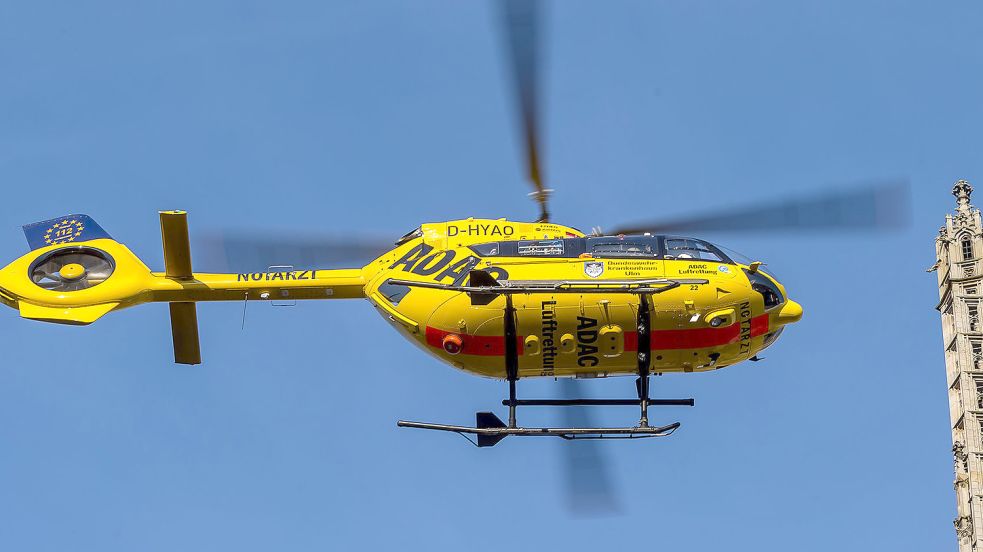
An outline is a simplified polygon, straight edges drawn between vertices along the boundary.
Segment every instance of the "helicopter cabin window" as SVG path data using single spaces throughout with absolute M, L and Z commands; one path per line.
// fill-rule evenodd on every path
M 518 256 L 556 257 L 560 257 L 564 255 L 564 240 L 560 239 L 555 239 L 551 240 L 524 240 L 518 242 L 517 250 Z
M 665 242 L 667 259 L 691 259 L 718 262 L 727 262 L 721 254 L 715 250 L 716 248 L 703 241 L 689 238 L 666 238 Z
M 659 250 L 656 238 L 649 236 L 630 236 L 626 237 L 610 237 L 590 238 L 587 250 L 593 257 L 606 258 L 647 257 L 657 257 Z
M 584 252 L 585 238 L 566 238 L 560 239 L 527 240 L 494 242 L 473 245 L 469 248 L 477 255 L 483 257 L 513 257 L 517 256 L 526 257 L 555 257 L 576 258 Z
M 963 260 L 971 260 L 974 254 L 972 240 L 967 236 L 962 238 L 961 243 L 961 248 L 962 252 Z
M 500 253 L 500 246 L 498 242 L 493 242 L 491 243 L 479 244 L 471 246 L 471 249 L 477 254 L 482 257 L 493 256 L 498 256 Z
M 400 302 L 411 290 L 411 288 L 405 285 L 393 284 L 387 281 L 378 287 L 379 291 L 393 306 L 397 306 Z

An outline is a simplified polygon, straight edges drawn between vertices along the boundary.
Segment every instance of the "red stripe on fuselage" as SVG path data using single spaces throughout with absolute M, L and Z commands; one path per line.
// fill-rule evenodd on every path
M 505 356 L 505 336 L 486 336 L 472 335 L 456 332 L 450 332 L 427 326 L 426 331 L 426 340 L 428 345 L 436 348 L 443 349 L 443 341 L 446 336 L 452 334 L 458 335 L 462 341 L 462 349 L 461 354 L 466 354 L 482 356 Z M 524 341 L 522 336 L 516 336 L 517 350 L 519 357 L 523 354 Z
M 717 347 L 737 343 L 740 339 L 740 324 L 736 323 L 729 326 L 718 328 L 701 328 L 662 330 L 657 329 L 651 331 L 651 350 L 669 350 Z M 751 319 L 750 323 L 751 337 L 755 337 L 766 334 L 769 328 L 769 314 L 763 314 Z M 625 332 L 625 351 L 637 351 L 637 332 Z
M 770 321 L 768 314 L 763 314 L 751 319 L 751 334 L 753 338 L 768 333 Z
M 718 328 L 702 328 L 659 330 L 651 330 L 651 350 L 670 350 L 718 347 L 737 343 L 740 339 L 740 322 L 729 326 Z M 427 326 L 425 333 L 427 344 L 438 349 L 443 349 L 443 339 L 450 334 L 455 334 L 461 337 L 463 343 L 461 353 L 482 356 L 501 356 L 505 354 L 505 336 L 480 336 L 446 331 Z M 769 332 L 769 314 L 762 314 L 751 319 L 750 323 L 751 337 L 758 337 Z M 637 351 L 637 332 L 631 331 L 624 334 L 626 351 Z M 524 341 L 522 336 L 517 336 L 517 353 L 522 356 Z

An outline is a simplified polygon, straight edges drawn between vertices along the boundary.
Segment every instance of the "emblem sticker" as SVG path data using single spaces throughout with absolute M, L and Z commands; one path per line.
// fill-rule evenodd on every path
M 90 216 L 76 214 L 34 223 L 23 226 L 24 233 L 32 250 L 54 245 L 58 245 L 78 241 L 86 241 L 98 239 L 112 239 Z
M 84 225 L 81 221 L 74 219 L 70 220 L 66 219 L 61 221 L 55 222 L 49 227 L 46 230 L 43 237 L 46 245 L 60 244 L 74 241 L 81 236 L 85 229 Z
M 585 274 L 591 278 L 597 278 L 603 274 L 604 270 L 604 265 L 603 261 L 591 261 L 589 262 L 585 262 L 584 266 L 584 270 Z
M 729 273 L 730 271 L 729 267 L 725 265 L 719 265 L 718 267 L 718 271 L 725 274 Z

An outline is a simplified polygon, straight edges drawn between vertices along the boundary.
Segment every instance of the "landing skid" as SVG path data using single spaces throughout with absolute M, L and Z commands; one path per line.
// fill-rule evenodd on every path
M 638 399 L 563 399 L 523 400 L 514 398 L 502 401 L 504 405 L 510 406 L 510 416 L 511 424 L 507 424 L 491 412 L 477 412 L 475 427 L 400 420 L 396 425 L 403 427 L 451 432 L 460 434 L 479 447 L 493 446 L 506 437 L 511 436 L 532 437 L 536 436 L 559 437 L 567 440 L 590 439 L 637 439 L 669 436 L 682 425 L 678 422 L 662 426 L 648 426 L 647 417 L 640 419 L 639 425 L 627 427 L 585 427 L 581 428 L 521 427 L 515 424 L 515 409 L 519 406 L 619 406 L 632 405 L 661 406 L 694 406 L 694 399 L 649 399 L 645 401 Z M 472 440 L 468 435 L 475 435 L 478 440 Z
M 479 447 L 492 446 L 508 436 L 544 436 L 559 437 L 567 440 L 586 439 L 630 439 L 660 437 L 670 435 L 682 425 L 678 422 L 663 426 L 653 427 L 576 428 L 516 427 L 507 427 L 495 414 L 488 412 L 478 412 L 476 416 L 476 427 L 405 421 L 398 421 L 398 427 L 404 427 L 452 432 L 466 437 L 470 434 L 477 436 L 477 442 L 471 441 Z M 490 421 L 493 425 L 482 425 Z

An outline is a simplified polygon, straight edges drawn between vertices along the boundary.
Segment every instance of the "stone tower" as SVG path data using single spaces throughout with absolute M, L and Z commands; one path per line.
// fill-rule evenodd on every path
M 980 315 L 983 287 L 983 230 L 980 211 L 971 205 L 970 198 L 973 188 L 966 180 L 958 180 L 952 190 L 957 202 L 955 214 L 948 214 L 936 240 L 937 263 L 931 270 L 937 270 L 940 299 L 937 309 L 941 312 L 953 447 L 957 512 L 954 522 L 960 552 L 983 552 L 983 326 Z

